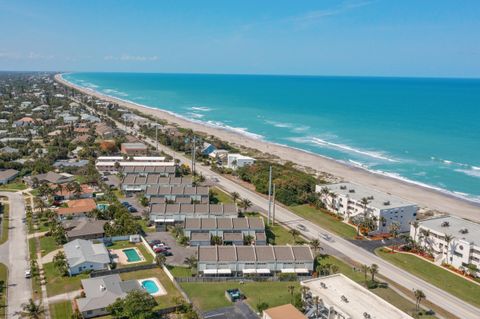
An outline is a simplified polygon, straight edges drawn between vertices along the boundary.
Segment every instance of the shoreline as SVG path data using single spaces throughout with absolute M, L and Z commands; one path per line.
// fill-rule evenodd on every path
M 136 110 L 145 114 L 151 115 L 186 128 L 212 135 L 226 141 L 276 156 L 282 160 L 289 161 L 320 172 L 325 172 L 339 178 L 387 192 L 412 202 L 417 203 L 420 208 L 426 208 L 443 212 L 475 221 L 480 222 L 480 204 L 469 200 L 458 197 L 451 193 L 425 185 L 420 185 L 416 182 L 399 179 L 376 172 L 369 171 L 363 168 L 352 166 L 318 154 L 252 137 L 224 128 L 206 124 L 199 121 L 187 119 L 172 112 L 142 105 L 104 94 L 89 88 L 85 88 L 69 82 L 63 78 L 61 74 L 55 74 L 55 80 L 64 85 L 75 89 L 85 94 L 117 104 L 124 108 Z

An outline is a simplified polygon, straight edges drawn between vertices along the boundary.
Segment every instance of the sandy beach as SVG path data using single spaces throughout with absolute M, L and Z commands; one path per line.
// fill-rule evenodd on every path
M 290 161 L 315 170 L 328 173 L 348 181 L 367 186 L 396 195 L 402 198 L 416 203 L 421 207 L 449 213 L 461 217 L 480 222 L 480 205 L 456 197 L 442 192 L 374 173 L 358 168 L 352 167 L 318 155 L 252 138 L 230 131 L 204 125 L 178 117 L 168 112 L 157 109 L 148 108 L 111 97 L 77 86 L 66 81 L 62 77 L 60 73 L 54 77 L 58 82 L 92 96 L 118 104 L 122 107 L 138 110 L 143 113 L 151 115 L 186 128 L 216 136 L 220 139 L 277 156 L 283 160 Z

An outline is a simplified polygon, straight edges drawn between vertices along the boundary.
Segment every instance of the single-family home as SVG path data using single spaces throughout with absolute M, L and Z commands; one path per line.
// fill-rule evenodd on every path
M 59 220 L 72 219 L 82 218 L 87 216 L 87 214 L 97 208 L 95 201 L 91 198 L 87 198 L 85 199 L 71 200 L 67 202 L 67 207 L 61 207 L 57 209 L 57 215 Z
M 143 143 L 138 142 L 136 143 L 122 143 L 121 146 L 121 152 L 122 154 L 131 155 L 146 155 L 148 150 L 148 146 Z
M 240 168 L 245 166 L 254 164 L 256 160 L 254 158 L 240 154 L 228 154 L 227 159 L 227 167 L 233 169 Z
M 109 253 L 107 249 L 103 243 L 93 243 L 92 241 L 80 239 L 76 239 L 67 243 L 63 246 L 69 269 L 69 274 L 73 275 L 81 273 L 85 271 L 89 271 L 109 269 L 111 261 Z
M 5 170 L 0 170 L 0 185 L 3 185 L 8 183 L 13 180 L 18 176 L 19 173 L 20 172 L 14 169 L 7 169 Z
M 91 240 L 94 239 L 103 238 L 105 234 L 104 230 L 104 226 L 108 221 L 87 218 L 86 219 L 66 220 L 62 222 L 62 227 L 65 229 L 66 233 L 67 240 L 70 241 L 77 239 Z

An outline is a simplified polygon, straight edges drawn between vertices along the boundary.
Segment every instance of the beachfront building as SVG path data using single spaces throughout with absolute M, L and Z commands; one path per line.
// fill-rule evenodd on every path
M 209 218 L 199 218 L 189 217 L 185 219 L 184 228 L 184 235 L 189 238 L 191 246 L 210 245 L 213 236 L 219 237 L 224 245 L 242 245 L 247 244 L 266 245 L 265 225 L 263 219 L 259 217 L 248 217 L 240 218 L 236 217 L 232 218 L 227 217 Z
M 261 246 L 257 245 L 247 246 L 234 246 L 198 246 L 197 250 L 198 262 L 197 269 L 199 274 L 206 276 L 239 276 L 256 274 L 261 275 L 271 275 L 279 273 L 286 273 L 304 275 L 308 275 L 313 271 L 314 263 L 314 256 L 312 251 L 309 246 L 292 246 L 288 245 L 284 246 Z
M 161 174 L 157 173 L 142 173 L 138 174 L 132 173 L 127 173 L 121 182 L 121 187 L 124 192 L 144 192 L 148 187 L 153 186 L 183 186 L 192 185 L 192 177 L 166 177 Z
M 157 230 L 161 231 L 166 229 L 166 225 L 170 225 L 177 224 L 184 225 L 186 218 L 206 218 L 229 217 L 238 217 L 238 210 L 235 204 L 211 204 L 207 203 L 203 204 L 195 204 L 187 203 L 181 204 L 151 203 L 149 211 L 150 220 L 155 223 Z
M 160 156 L 134 156 L 130 158 L 123 156 L 100 156 L 97 158 L 97 162 L 120 162 L 128 160 L 128 161 L 145 162 L 164 162 L 166 161 L 166 157 Z
M 145 192 L 145 196 L 149 199 L 153 197 L 164 198 L 168 202 L 175 202 L 179 198 L 189 199 L 191 203 L 209 203 L 209 188 L 204 186 L 193 186 L 189 185 L 171 186 L 165 186 L 153 185 L 147 187 Z
M 69 274 L 72 276 L 86 271 L 90 271 L 108 269 L 111 262 L 109 252 L 103 243 L 94 244 L 92 241 L 80 239 L 76 239 L 67 243 L 63 246 L 69 269 Z
M 132 161 L 98 161 L 95 163 L 97 171 L 104 173 L 107 172 L 123 172 L 124 174 L 129 173 L 155 173 L 164 174 L 164 176 L 174 176 L 176 172 L 176 166 L 174 162 L 152 162 Z
M 280 306 L 269 308 L 263 311 L 262 315 L 262 319 L 307 319 L 307 317 L 301 312 L 291 304 L 286 304 Z
M 74 299 L 83 318 L 90 318 L 108 315 L 109 313 L 107 309 L 109 305 L 113 304 L 118 298 L 125 298 L 130 291 L 137 290 L 143 290 L 138 280 L 132 280 L 122 281 L 122 280 L 119 274 L 112 274 L 112 275 L 90 278 L 81 280 L 81 285 L 83 289 L 84 297 Z
M 309 288 L 307 292 L 304 296 L 307 311 L 307 317 L 313 319 L 372 319 L 376 318 L 401 319 L 413 319 L 413 318 L 394 306 L 344 275 L 339 273 L 333 275 L 302 281 L 300 286 Z M 318 296 L 318 306 L 315 300 Z
M 448 264 L 456 268 L 466 270 L 472 265 L 477 266 L 477 276 L 480 269 L 480 224 L 457 217 L 453 216 L 442 216 L 421 221 L 416 225 L 411 225 L 410 235 L 418 244 L 433 254 L 435 260 L 444 263 Z
M 246 156 L 239 154 L 228 154 L 227 159 L 227 167 L 233 169 L 240 168 L 245 166 L 254 164 L 256 160 L 252 157 Z
M 392 224 L 398 224 L 399 228 L 399 232 L 410 232 L 410 225 L 416 218 L 418 207 L 416 204 L 409 202 L 391 194 L 383 192 L 364 186 L 359 185 L 352 183 L 345 182 L 336 184 L 322 185 L 317 185 L 316 190 L 325 206 L 331 211 L 343 217 L 344 219 L 369 217 L 374 221 L 376 230 L 373 233 L 389 233 Z
M 143 143 L 137 142 L 133 143 L 122 143 L 121 146 L 121 153 L 126 155 L 133 156 L 146 155 L 148 150 L 148 146 Z

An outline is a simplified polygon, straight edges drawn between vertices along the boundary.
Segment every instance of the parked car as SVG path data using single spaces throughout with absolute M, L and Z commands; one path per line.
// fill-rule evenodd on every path
M 135 207 L 131 206 L 130 207 L 129 205 L 128 210 L 130 213 L 134 213 L 138 211 Z
M 153 240 L 149 242 L 150 246 L 152 246 L 152 247 L 156 245 L 160 244 L 163 242 L 160 240 Z
M 162 247 L 158 247 L 153 249 L 155 253 L 158 253 L 156 254 L 160 253 L 167 252 L 167 249 L 166 249 Z
M 25 278 L 31 278 L 32 274 L 30 269 L 26 269 L 28 270 L 25 270 Z
M 125 201 L 121 203 L 124 207 L 129 208 L 127 207 L 131 207 L 131 204 L 128 202 Z
M 171 248 L 163 243 L 155 245 L 152 247 L 153 249 L 158 248 L 162 248 L 167 250 L 171 249 Z
M 160 254 L 166 256 L 172 256 L 173 254 L 172 252 L 167 250 L 168 251 L 163 251 L 158 254 Z

